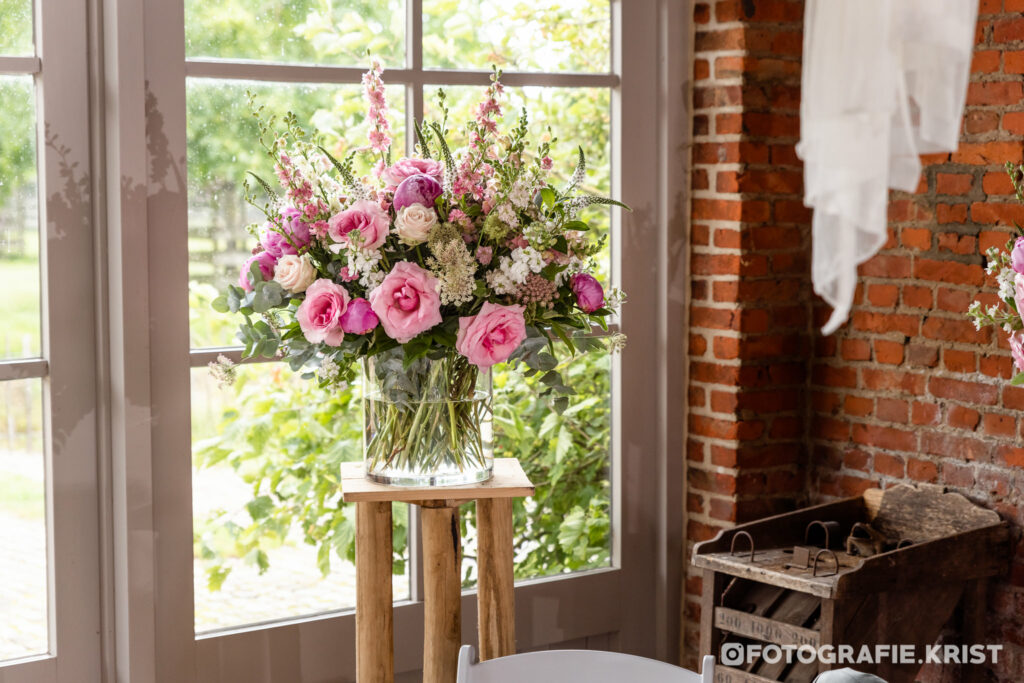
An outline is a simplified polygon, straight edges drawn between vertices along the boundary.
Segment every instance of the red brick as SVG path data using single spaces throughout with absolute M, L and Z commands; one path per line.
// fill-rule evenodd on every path
M 915 308 L 931 308 L 933 304 L 932 290 L 926 287 L 911 285 L 903 285 L 903 304 L 908 307 Z
M 991 436 L 1012 437 L 1016 435 L 1016 420 L 1013 416 L 996 414 L 985 414 L 983 422 L 983 429 L 985 433 Z
M 907 401 L 897 399 L 880 397 L 877 401 L 876 414 L 877 418 L 883 421 L 904 424 L 908 423 L 909 411 L 909 405 Z
M 958 164 L 977 165 L 981 166 L 988 165 L 1002 165 L 1007 161 L 1020 162 L 1022 154 L 1022 144 L 1018 142 L 1005 142 L 999 141 L 984 143 L 961 143 L 951 157 L 952 162 Z
M 931 377 L 928 382 L 928 388 L 931 394 L 936 397 L 968 402 L 975 404 L 990 405 L 996 404 L 999 392 L 996 386 L 939 377 Z
M 992 40 L 996 43 L 1002 43 L 1016 41 L 1024 39 L 1024 19 L 1010 18 L 1004 18 L 993 22 L 993 27 Z
M 975 73 L 992 73 L 999 70 L 1000 56 L 1000 51 L 996 50 L 986 50 L 982 51 L 975 51 L 972 60 L 971 71 Z
M 907 463 L 907 476 L 918 481 L 929 482 L 933 482 L 937 480 L 938 470 L 935 463 L 917 458 L 910 458 Z
M 947 421 L 949 425 L 960 429 L 975 430 L 980 422 L 981 416 L 979 412 L 970 408 L 958 405 L 954 405 L 949 408 L 947 416 Z
M 857 339 L 843 339 L 841 346 L 841 355 L 844 360 L 850 360 L 859 361 L 870 360 L 871 354 L 871 348 L 868 341 Z
M 952 372 L 963 373 L 973 373 L 976 368 L 976 356 L 975 352 L 952 349 L 945 349 L 943 352 L 943 364 L 946 369 Z
M 874 469 L 876 473 L 896 478 L 903 478 L 905 469 L 902 457 L 880 453 L 874 456 Z
M 915 401 L 912 406 L 912 423 L 916 425 L 935 425 L 939 423 L 940 419 L 940 410 L 938 405 L 930 403 L 924 403 Z
M 874 306 L 888 308 L 894 307 L 897 303 L 899 298 L 899 288 L 895 285 L 869 285 L 867 289 L 867 297 L 869 302 Z
M 1005 112 L 1002 117 L 1001 126 L 1004 131 L 1017 135 L 1024 133 L 1024 112 Z M 1009 194 L 1009 192 L 1002 192 L 999 194 Z
M 858 417 L 864 417 L 870 415 L 874 409 L 874 402 L 871 398 L 849 395 L 844 399 L 844 413 L 849 416 Z
M 877 362 L 890 365 L 898 365 L 903 362 L 904 354 L 904 344 L 880 339 L 874 341 L 875 358 Z
M 694 5 L 694 22 L 697 24 L 707 24 L 710 20 L 710 8 L 708 4 L 700 3 Z
M 997 130 L 999 126 L 1000 119 L 1000 115 L 998 111 L 988 110 L 969 110 L 965 113 L 964 120 L 964 128 L 967 133 L 976 135 Z
M 852 430 L 853 440 L 858 443 L 883 449 L 901 451 L 914 451 L 916 444 L 916 437 L 915 432 L 895 428 L 861 424 L 854 424 Z
M 931 248 L 932 238 L 932 231 L 927 228 L 905 228 L 900 229 L 900 241 L 902 245 L 908 248 L 926 251 Z

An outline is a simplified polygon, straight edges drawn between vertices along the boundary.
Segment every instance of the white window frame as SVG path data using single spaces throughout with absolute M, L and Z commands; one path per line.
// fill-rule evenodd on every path
M 190 397 L 190 368 L 208 363 L 210 350 L 190 352 L 186 284 L 188 280 L 185 96 L 185 76 L 356 84 L 364 69 L 185 60 L 183 3 L 164 0 L 89 0 L 99 17 L 91 36 L 103 49 L 100 130 L 93 133 L 105 161 L 105 242 L 109 273 L 107 294 L 110 379 L 109 434 L 111 544 L 104 557 L 105 662 L 108 679 L 141 682 L 246 681 L 351 679 L 354 674 L 354 618 L 351 611 L 245 628 L 196 639 L 193 630 Z M 616 364 L 613 470 L 613 568 L 526 582 L 516 587 L 518 648 L 522 650 L 590 638 L 611 648 L 664 659 L 677 658 L 683 533 L 682 464 L 684 436 L 684 375 L 687 242 L 687 96 L 690 18 L 685 3 L 671 0 L 612 0 L 614 47 L 611 74 L 505 73 L 506 86 L 612 86 L 613 194 L 633 206 L 613 233 L 614 277 L 633 297 L 620 322 L 631 343 Z M 409 0 L 410 49 L 415 58 L 403 69 L 388 69 L 388 82 L 408 86 L 407 116 L 422 116 L 424 84 L 487 85 L 490 72 L 425 70 L 419 62 L 421 0 Z M 395 605 L 396 673 L 409 677 L 420 667 L 423 615 L 414 580 L 412 600 Z M 475 639 L 475 598 L 467 593 L 463 603 L 466 642 Z
M 89 185 L 95 169 L 91 167 L 86 8 L 83 3 L 57 3 L 35 0 L 33 14 L 35 53 L 28 57 L 0 57 L 0 75 L 32 75 L 35 89 L 36 140 L 41 292 L 41 355 L 36 358 L 0 360 L 0 381 L 42 379 L 47 545 L 48 654 L 0 662 L 0 680 L 4 683 L 54 683 L 86 679 L 97 680 L 101 677 L 100 547 L 97 451 L 97 376 L 103 359 L 97 354 L 93 206 Z

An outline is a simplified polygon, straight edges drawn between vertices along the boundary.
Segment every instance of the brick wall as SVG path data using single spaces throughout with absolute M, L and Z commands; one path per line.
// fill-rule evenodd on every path
M 1024 146 L 1024 1 L 983 0 L 961 145 L 956 154 L 927 157 L 918 192 L 891 196 L 889 240 L 880 254 L 863 266 L 851 322 L 829 339 L 817 332 L 828 311 L 809 291 L 809 217 L 801 202 L 801 168 L 792 151 L 798 132 L 799 73 L 802 3 L 783 0 L 725 1 L 695 4 L 696 39 L 694 112 L 690 425 L 688 493 L 689 542 L 701 541 L 723 526 L 783 507 L 857 494 L 868 487 L 908 481 L 946 486 L 1000 512 L 1019 536 L 1024 518 L 1024 390 L 1006 384 L 1012 370 L 1005 335 L 975 330 L 962 313 L 981 289 L 994 301 L 994 286 L 984 272 L 981 250 L 1007 240 L 1013 221 L 1024 224 L 1024 205 L 1016 202 L 1002 166 L 1007 161 L 1021 162 Z M 1006 645 L 1000 663 L 993 667 L 994 681 L 1024 681 L 1024 549 L 1018 550 L 1008 579 L 992 586 L 988 638 Z M 691 575 L 686 603 L 688 653 L 696 655 L 699 579 Z M 926 670 L 921 680 L 957 680 L 956 670 Z
M 693 181 L 692 195 L 689 426 L 687 477 L 688 543 L 712 537 L 722 527 L 792 508 L 802 499 L 806 481 L 807 386 L 810 354 L 809 213 L 802 203 L 802 170 L 794 152 L 798 131 L 802 6 L 801 2 L 722 2 L 695 4 L 695 45 Z M 687 583 L 685 644 L 692 661 L 696 658 L 700 579 L 692 570 Z

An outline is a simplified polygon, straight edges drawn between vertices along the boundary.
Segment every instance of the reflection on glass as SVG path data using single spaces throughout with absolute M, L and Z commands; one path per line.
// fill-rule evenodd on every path
M 44 450 L 41 407 L 41 379 L 0 382 L 0 578 L 0 661 L 47 653 L 48 648 L 47 585 L 47 535 L 46 531 Z
M 503 130 L 513 126 L 524 106 L 530 115 L 531 137 L 536 145 L 544 139 L 553 139 L 551 156 L 554 164 L 550 181 L 557 187 L 566 182 L 575 169 L 578 156 L 578 147 L 582 146 L 586 157 L 587 175 L 580 189 L 587 193 L 609 196 L 611 191 L 610 174 L 610 90 L 602 88 L 506 87 L 503 102 L 505 119 L 501 125 Z M 483 98 L 485 88 L 470 86 L 445 86 L 450 123 L 472 120 L 472 108 Z M 610 223 L 610 210 L 605 206 L 594 205 L 580 213 L 581 218 L 591 223 L 590 235 L 596 239 L 607 237 Z M 436 119 L 439 114 L 436 98 L 437 86 L 428 86 L 425 90 L 424 114 L 427 119 Z M 602 282 L 609 283 L 610 253 L 607 246 L 598 258 Z M 468 142 L 465 132 L 450 125 L 449 141 L 455 148 Z
M 278 363 L 240 366 L 233 386 L 218 386 L 205 367 L 192 371 L 193 500 L 195 571 L 195 629 L 202 632 L 350 608 L 355 606 L 354 509 L 341 505 L 338 482 L 340 462 L 362 459 L 360 396 L 359 386 L 323 390 Z M 395 560 L 394 599 L 408 598 L 406 551 L 407 506 L 395 504 Z
M 237 281 L 239 271 L 255 241 L 246 233 L 246 224 L 265 220 L 261 212 L 246 203 L 241 184 L 251 170 L 272 185 L 276 185 L 272 162 L 259 145 L 257 124 L 249 112 L 245 93 L 250 91 L 264 108 L 264 116 L 277 115 L 278 122 L 290 110 L 307 130 L 322 133 L 325 147 L 340 159 L 349 151 L 342 139 L 354 145 L 366 140 L 365 103 L 360 85 L 306 85 L 201 79 L 187 80 L 188 169 L 189 181 L 190 326 L 192 347 L 235 345 L 236 323 L 227 316 L 213 312 L 208 303 L 228 284 Z M 404 99 L 401 85 L 387 87 L 395 149 L 404 149 Z M 369 170 L 369 157 L 362 155 L 356 159 L 364 172 Z
M 205 0 L 185 0 L 186 53 L 189 58 L 237 59 L 275 62 L 342 65 L 368 65 L 368 53 L 380 59 L 384 65 L 403 66 L 406 16 L 404 0 L 224 0 L 216 3 Z
M 0 132 L 0 291 L 4 292 L 6 304 L 0 331 L 0 359 L 39 356 L 41 325 L 39 239 L 37 204 L 34 95 L 31 76 L 0 76 L 0 101 L 2 108 Z
M 606 72 L 610 70 L 610 4 L 608 0 L 506 0 L 499 2 L 484 0 L 423 0 L 423 43 L 424 63 L 427 68 L 462 69 L 470 68 L 490 69 L 493 64 L 504 70 L 521 71 Z
M 518 580 L 609 566 L 611 557 L 610 492 L 611 436 L 611 358 L 598 350 L 572 358 L 562 353 L 567 383 L 577 392 L 562 415 L 558 415 L 539 394 L 543 387 L 537 378 L 524 378 L 521 371 L 498 365 L 493 373 L 495 457 L 517 457 L 536 488 L 535 496 L 515 501 L 515 575 Z M 476 583 L 474 514 L 470 514 L 464 530 L 464 588 Z
M 0 0 L 0 55 L 15 56 L 33 55 L 33 7 L 32 0 Z

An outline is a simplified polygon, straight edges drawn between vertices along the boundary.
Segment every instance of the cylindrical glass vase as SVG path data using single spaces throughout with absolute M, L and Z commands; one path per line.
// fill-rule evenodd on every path
M 403 351 L 399 348 L 364 359 L 363 411 L 364 415 L 364 458 L 366 477 L 382 483 L 401 486 L 445 486 L 479 482 L 490 478 L 493 464 L 491 410 L 491 373 L 468 363 L 466 358 L 454 352 L 436 360 L 422 358 L 405 368 Z

